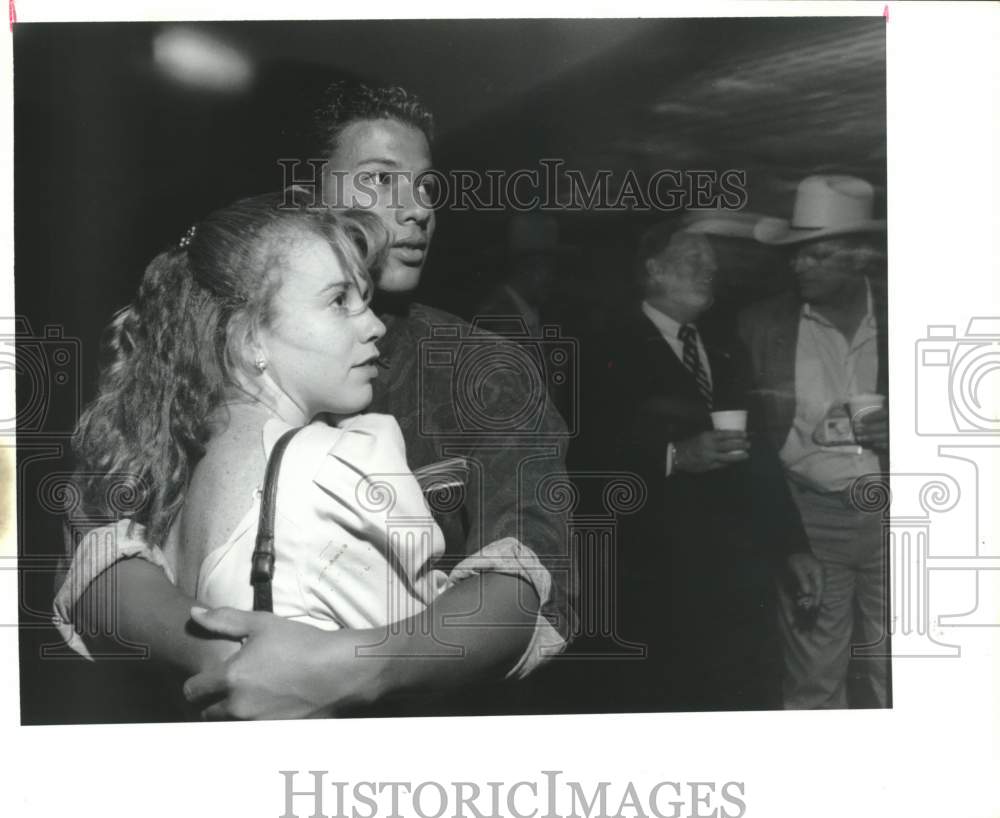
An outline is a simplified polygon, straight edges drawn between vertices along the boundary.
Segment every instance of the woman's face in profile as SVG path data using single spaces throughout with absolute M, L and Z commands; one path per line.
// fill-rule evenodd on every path
M 272 300 L 270 325 L 259 332 L 258 340 L 267 364 L 266 372 L 283 393 L 295 403 L 309 420 L 322 412 L 344 415 L 362 411 L 372 400 L 372 381 L 379 373 L 375 363 L 378 353 L 376 343 L 385 333 L 384 325 L 367 306 L 365 296 L 358 288 L 362 286 L 349 271 L 344 270 L 338 258 L 326 241 L 313 235 L 292 242 L 285 255 L 279 287 Z

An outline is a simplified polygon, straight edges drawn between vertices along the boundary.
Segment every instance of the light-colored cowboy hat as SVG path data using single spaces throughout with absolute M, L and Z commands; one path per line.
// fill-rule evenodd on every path
M 861 178 L 844 175 L 816 175 L 805 178 L 798 186 L 791 220 L 769 217 L 760 220 L 754 228 L 753 235 L 760 242 L 771 245 L 782 245 L 851 234 L 885 232 L 886 220 L 873 219 L 874 190 L 871 184 Z
M 690 233 L 746 239 L 754 239 L 754 227 L 766 217 L 758 213 L 729 210 L 721 209 L 692 210 L 685 213 L 682 220 L 682 230 Z

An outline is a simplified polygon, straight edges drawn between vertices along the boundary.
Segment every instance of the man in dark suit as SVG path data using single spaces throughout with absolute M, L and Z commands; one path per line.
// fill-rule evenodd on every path
M 737 343 L 699 333 L 698 321 L 712 305 L 716 260 L 706 236 L 658 225 L 642 236 L 637 267 L 644 298 L 605 342 L 600 355 L 604 410 L 588 428 L 589 444 L 602 440 L 603 465 L 630 469 L 641 476 L 649 490 L 646 504 L 621 534 L 618 552 L 622 606 L 621 634 L 649 646 L 646 660 L 620 664 L 613 682 L 637 709 L 682 710 L 761 709 L 777 705 L 776 655 L 768 613 L 768 588 L 776 571 L 788 569 L 799 589 L 817 600 L 822 591 L 818 562 L 809 555 L 801 524 L 784 482 L 777 458 L 765 439 L 749 438 L 745 432 L 713 429 L 712 410 L 746 409 L 747 368 Z

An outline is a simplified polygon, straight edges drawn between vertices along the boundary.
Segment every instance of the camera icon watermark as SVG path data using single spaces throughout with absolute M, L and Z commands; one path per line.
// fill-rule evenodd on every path
M 86 642 L 91 657 L 148 658 L 147 647 L 127 641 L 118 631 L 117 561 L 137 554 L 140 535 L 130 536 L 130 521 L 149 499 L 149 488 L 138 476 L 126 472 L 106 474 L 105 493 L 99 500 L 105 511 L 92 513 L 85 505 L 79 481 L 87 472 L 63 469 L 64 444 L 30 440 L 19 445 L 17 480 L 19 496 L 20 541 L 17 556 L 0 558 L 0 578 L 15 584 L 14 593 L 18 601 L 18 621 L 0 624 L 27 630 L 48 630 L 54 626 L 59 638 L 38 645 L 40 659 L 78 659 Z M 75 629 L 73 609 L 82 604 L 87 591 L 85 626 Z
M 927 336 L 916 342 L 916 381 L 915 424 L 917 435 L 953 438 L 937 448 L 937 455 L 947 461 L 954 479 L 967 489 L 961 496 L 964 509 L 945 516 L 963 524 L 947 541 L 965 544 L 959 553 L 941 554 L 928 553 L 922 562 L 906 570 L 909 577 L 923 577 L 925 569 L 933 569 L 938 583 L 962 581 L 955 589 L 968 606 L 963 610 L 942 610 L 933 621 L 946 628 L 994 628 L 1000 625 L 997 615 L 1000 596 L 1000 550 L 992 533 L 992 511 L 997 489 L 996 464 L 1000 448 L 995 437 L 1000 432 L 1000 316 L 971 317 L 964 336 L 959 337 L 954 324 L 928 325 Z M 935 538 L 936 543 L 945 543 L 945 538 Z
M 972 317 L 964 337 L 957 337 L 955 325 L 928 325 L 927 337 L 916 343 L 917 386 L 916 415 L 916 430 L 918 435 L 974 435 L 979 436 L 1000 434 L 1000 317 Z
M 620 573 L 621 526 L 623 517 L 637 513 L 644 507 L 649 496 L 649 487 L 640 475 L 624 471 L 578 471 L 562 475 L 553 475 L 540 482 L 536 491 L 539 508 L 551 514 L 568 513 L 567 534 L 566 576 L 571 583 L 575 611 L 573 636 L 587 645 L 564 657 L 569 661 L 626 659 L 643 660 L 648 656 L 648 645 L 631 639 L 620 620 L 622 597 L 626 593 L 625 580 Z M 589 502 L 581 502 L 584 495 Z
M 432 327 L 431 337 L 419 341 L 419 378 L 420 434 L 428 436 L 444 436 L 461 438 L 550 437 L 573 437 L 578 429 L 579 357 L 577 339 L 564 337 L 557 326 L 544 326 L 538 336 L 532 336 L 521 317 L 477 318 L 465 334 L 460 326 L 449 324 Z M 557 410 L 567 428 L 557 428 L 545 422 Z M 556 408 L 557 396 L 563 396 L 560 407 Z
M 0 376 L 5 394 L 11 395 L 17 392 L 15 416 L 0 418 L 0 436 L 47 437 L 69 434 L 73 430 L 52 428 L 51 409 L 59 405 L 61 415 L 76 420 L 81 410 L 81 352 L 79 339 L 64 336 L 62 328 L 56 325 L 45 325 L 39 334 L 34 333 L 27 319 L 21 316 L 0 317 Z

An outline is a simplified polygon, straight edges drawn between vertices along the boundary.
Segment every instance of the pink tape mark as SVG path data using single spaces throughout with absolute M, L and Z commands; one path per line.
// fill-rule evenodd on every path
M 887 24 L 889 20 L 889 8 L 887 4 L 884 6 L 883 15 L 884 19 Z
M 16 11 L 16 7 L 15 0 L 9 0 L 9 18 L 10 30 L 12 33 L 14 24 L 17 22 Z

